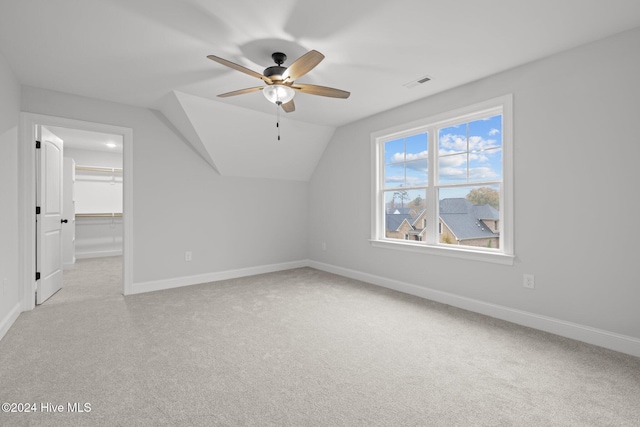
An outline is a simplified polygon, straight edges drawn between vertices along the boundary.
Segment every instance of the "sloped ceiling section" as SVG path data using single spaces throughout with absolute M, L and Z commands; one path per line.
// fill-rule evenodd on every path
M 305 181 L 309 180 L 325 148 L 335 131 L 334 127 L 301 122 L 288 118 L 284 112 L 280 111 L 280 128 L 281 140 L 277 139 L 278 134 L 276 109 L 274 104 L 273 114 L 267 114 L 176 91 L 173 91 L 166 99 L 161 111 L 165 116 L 204 159 L 223 176 L 279 179 Z
M 197 153 L 218 172 L 218 168 L 194 128 L 189 118 L 186 114 L 175 92 L 171 92 L 166 98 L 161 111 L 165 117 L 180 133 Z

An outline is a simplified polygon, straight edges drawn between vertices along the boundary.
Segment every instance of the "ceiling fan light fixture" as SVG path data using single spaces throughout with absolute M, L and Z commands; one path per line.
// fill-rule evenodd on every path
M 295 92 L 291 87 L 279 84 L 275 84 L 267 86 L 263 89 L 263 93 L 266 99 L 271 102 L 277 104 L 286 104 L 294 98 Z
M 296 110 L 293 100 L 296 91 L 304 92 L 309 95 L 346 99 L 350 96 L 349 92 L 329 87 L 306 84 L 297 84 L 292 88 L 293 83 L 304 76 L 314 68 L 324 59 L 324 55 L 317 51 L 311 50 L 297 59 L 288 67 L 281 65 L 286 61 L 287 57 L 283 52 L 276 52 L 272 54 L 272 58 L 277 65 L 266 68 L 261 74 L 240 65 L 214 55 L 208 55 L 207 58 L 233 69 L 263 81 L 267 85 L 237 90 L 217 95 L 223 98 L 250 93 L 262 90 L 267 100 L 275 104 L 288 114 Z

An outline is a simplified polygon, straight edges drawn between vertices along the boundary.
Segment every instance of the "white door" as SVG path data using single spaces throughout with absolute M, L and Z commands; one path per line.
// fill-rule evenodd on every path
M 62 222 L 63 146 L 63 141 L 43 126 L 38 126 L 37 133 L 41 148 L 37 150 L 38 168 L 37 205 L 40 209 L 40 213 L 37 217 L 37 253 L 36 268 L 40 275 L 37 281 L 37 292 L 36 303 L 40 305 L 56 292 L 61 289 L 63 276 L 62 249 Z
M 63 258 L 63 269 L 69 269 L 73 268 L 76 260 L 75 253 L 75 198 L 74 194 L 75 176 L 75 161 L 71 158 L 65 157 L 63 161 L 63 207 L 62 212 L 63 216 L 62 220 Z M 64 223 L 65 219 L 69 221 Z

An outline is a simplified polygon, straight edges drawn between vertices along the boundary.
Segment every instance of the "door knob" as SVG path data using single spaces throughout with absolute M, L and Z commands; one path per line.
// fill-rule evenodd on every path
M 67 219 L 63 219 L 62 218 L 61 223 L 68 223 L 68 220 Z

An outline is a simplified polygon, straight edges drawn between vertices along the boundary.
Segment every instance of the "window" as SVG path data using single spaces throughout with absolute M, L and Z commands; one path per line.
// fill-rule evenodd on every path
M 372 245 L 513 264 L 512 135 L 512 97 L 509 95 L 455 111 L 388 130 L 372 134 L 373 151 L 374 189 L 372 212 Z

